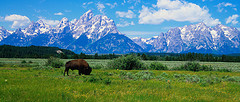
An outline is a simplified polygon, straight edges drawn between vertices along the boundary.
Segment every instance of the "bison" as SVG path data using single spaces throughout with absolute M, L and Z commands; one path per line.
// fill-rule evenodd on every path
M 65 77 L 65 72 L 67 72 L 67 74 L 69 77 L 68 73 L 69 69 L 74 70 L 78 70 L 79 71 L 79 75 L 83 74 L 87 75 L 91 75 L 90 74 L 92 70 L 92 69 L 86 61 L 82 59 L 75 59 L 77 60 L 73 60 L 66 62 L 65 67 L 64 75 Z

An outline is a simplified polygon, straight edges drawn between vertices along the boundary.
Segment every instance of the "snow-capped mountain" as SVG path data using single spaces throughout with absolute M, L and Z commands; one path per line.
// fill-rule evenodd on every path
M 56 25 L 55 30 L 54 28 L 54 33 L 67 33 L 71 32 L 71 22 L 65 17 L 63 18 L 62 19 L 59 23 L 60 24 Z
M 145 51 L 152 52 L 166 52 L 175 53 L 188 52 L 209 53 L 227 54 L 232 53 L 239 53 L 240 51 L 239 42 L 240 44 L 240 31 L 235 28 L 229 27 L 219 24 L 212 28 L 207 26 L 203 23 L 200 23 L 196 24 L 182 27 L 178 27 L 173 29 L 171 29 L 166 33 L 161 33 L 159 36 L 151 38 L 151 40 L 147 39 L 143 40 L 143 38 L 133 38 L 132 40 L 134 41 L 145 49 Z M 146 48 L 146 45 L 151 46 L 151 48 Z
M 51 28 L 50 25 L 45 24 L 42 20 L 38 20 L 37 22 L 31 22 L 29 26 L 22 30 L 22 33 L 23 31 L 25 35 L 31 35 L 29 36 L 34 35 L 42 34 L 46 33 L 51 33 L 50 30 L 51 32 Z
M 73 30 L 73 37 L 76 39 L 80 37 L 84 32 L 88 38 L 89 40 L 90 38 L 93 42 L 96 41 L 106 35 L 110 33 L 120 33 L 117 29 L 117 28 L 113 20 L 108 18 L 107 16 L 97 15 L 95 17 L 90 9 L 89 11 L 82 15 L 79 20 L 75 21 L 77 23 L 73 24 L 75 25 L 72 30 Z
M 132 39 L 132 40 L 127 37 L 119 32 L 113 20 L 106 16 L 98 15 L 94 15 L 92 11 L 90 10 L 85 13 L 78 19 L 69 20 L 65 17 L 61 19 L 61 21 L 57 25 L 53 27 L 45 23 L 41 19 L 36 22 L 32 22 L 25 28 L 20 28 L 13 31 L 9 31 L 0 26 L 0 44 L 5 44 L 19 46 L 28 46 L 32 45 L 43 46 L 52 46 L 71 50 L 77 53 L 118 53 L 141 52 L 157 52 L 180 53 L 191 52 L 204 53 L 227 54 L 236 53 L 240 53 L 240 32 L 238 29 L 219 24 L 214 27 L 209 27 L 202 23 L 194 24 L 187 26 L 174 28 L 165 33 L 161 33 L 157 36 L 150 38 L 145 38 L 137 37 Z
M 75 19 L 71 21 L 69 21 L 66 17 L 62 18 L 60 22 L 54 27 L 52 27 L 48 25 L 41 20 L 40 20 L 36 22 L 31 22 L 28 27 L 27 27 L 23 29 L 18 29 L 12 33 L 6 30 L 2 27 L 0 29 L 0 40 L 1 40 L 0 44 L 5 44 L 19 46 L 28 46 L 32 45 L 43 46 L 53 46 L 57 47 L 71 50 L 77 53 L 82 53 L 80 52 L 89 53 L 102 52 L 96 47 L 91 47 L 91 51 L 87 49 L 96 44 L 95 42 L 99 40 L 100 43 L 102 38 L 103 38 L 108 41 L 120 46 L 121 45 L 126 45 L 126 47 L 112 47 L 111 49 L 105 48 L 108 49 L 104 53 L 112 52 L 121 53 L 138 52 L 142 51 L 142 48 L 131 40 L 125 36 L 123 35 L 118 31 L 114 21 L 106 16 L 98 15 L 94 15 L 91 10 L 89 10 L 78 19 Z M 110 39 L 105 39 L 107 35 L 111 36 L 112 33 L 116 38 L 117 36 L 118 41 L 125 41 L 120 44 L 119 42 L 109 41 L 110 40 L 115 40 L 108 37 Z M 103 47 L 103 45 L 98 46 Z
M 0 41 L 1 41 L 5 38 L 9 36 L 12 32 L 11 32 L 7 30 L 3 27 L 1 25 L 0 30 Z
M 4 44 L 18 46 L 22 46 L 27 45 L 31 42 L 28 41 L 30 41 L 32 37 L 28 35 L 24 34 L 24 33 L 21 28 L 16 29 L 12 34 L 11 34 L 5 38 L 0 42 L 1 45 Z

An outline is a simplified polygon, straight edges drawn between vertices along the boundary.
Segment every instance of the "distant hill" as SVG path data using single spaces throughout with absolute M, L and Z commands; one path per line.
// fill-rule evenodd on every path
M 48 58 L 50 56 L 60 56 L 61 54 L 62 53 L 66 55 L 74 55 L 75 53 L 69 50 L 63 49 L 61 49 L 57 47 L 53 47 L 37 46 L 32 46 L 20 47 L 8 45 L 1 45 L 0 48 L 0 57 L 3 58 Z

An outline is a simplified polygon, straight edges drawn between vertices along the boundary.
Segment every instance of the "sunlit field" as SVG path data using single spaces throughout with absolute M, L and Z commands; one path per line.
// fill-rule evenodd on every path
M 200 62 L 200 64 L 212 66 L 214 68 L 226 68 L 235 69 L 231 72 L 207 71 L 194 72 L 190 71 L 170 71 L 148 70 L 119 70 L 107 69 L 106 66 L 110 60 L 102 60 L 88 59 L 86 60 L 92 68 L 98 68 L 94 66 L 101 66 L 101 69 L 93 69 L 91 75 L 78 75 L 78 71 L 70 71 L 68 76 L 63 76 L 64 67 L 53 69 L 37 69 L 34 67 L 44 65 L 46 59 L 0 59 L 0 101 L 52 101 L 56 102 L 61 101 L 72 101 L 87 102 L 98 101 L 102 102 L 129 101 L 150 101 L 148 102 L 157 101 L 186 101 L 190 102 L 195 101 L 226 101 L 233 102 L 231 101 L 240 102 L 240 63 L 214 62 Z M 181 65 L 187 62 L 175 61 L 160 61 L 162 64 L 167 65 L 170 69 Z M 62 59 L 63 63 L 71 59 Z M 153 61 L 143 61 L 147 64 Z

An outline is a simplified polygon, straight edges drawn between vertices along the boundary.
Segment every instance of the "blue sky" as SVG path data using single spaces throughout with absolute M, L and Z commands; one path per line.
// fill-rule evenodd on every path
M 240 29 L 240 23 L 239 25 L 240 17 L 240 0 L 98 0 L 100 1 L 92 0 L 94 1 L 86 0 L 0 0 L 0 26 L 10 30 L 14 30 L 19 27 L 23 28 L 27 25 L 32 21 L 36 21 L 40 19 L 44 20 L 48 24 L 53 26 L 57 24 L 63 17 L 67 17 L 69 20 L 78 19 L 80 18 L 80 16 L 89 10 L 92 10 L 95 15 L 105 15 L 114 20 L 116 25 L 118 26 L 118 30 L 123 33 L 132 38 L 138 36 L 146 38 L 158 35 L 162 32 L 167 32 L 171 28 L 177 27 L 181 27 L 185 25 L 195 24 L 200 22 L 204 22 L 209 26 L 214 26 L 217 24 L 221 24 L 234 27 Z

